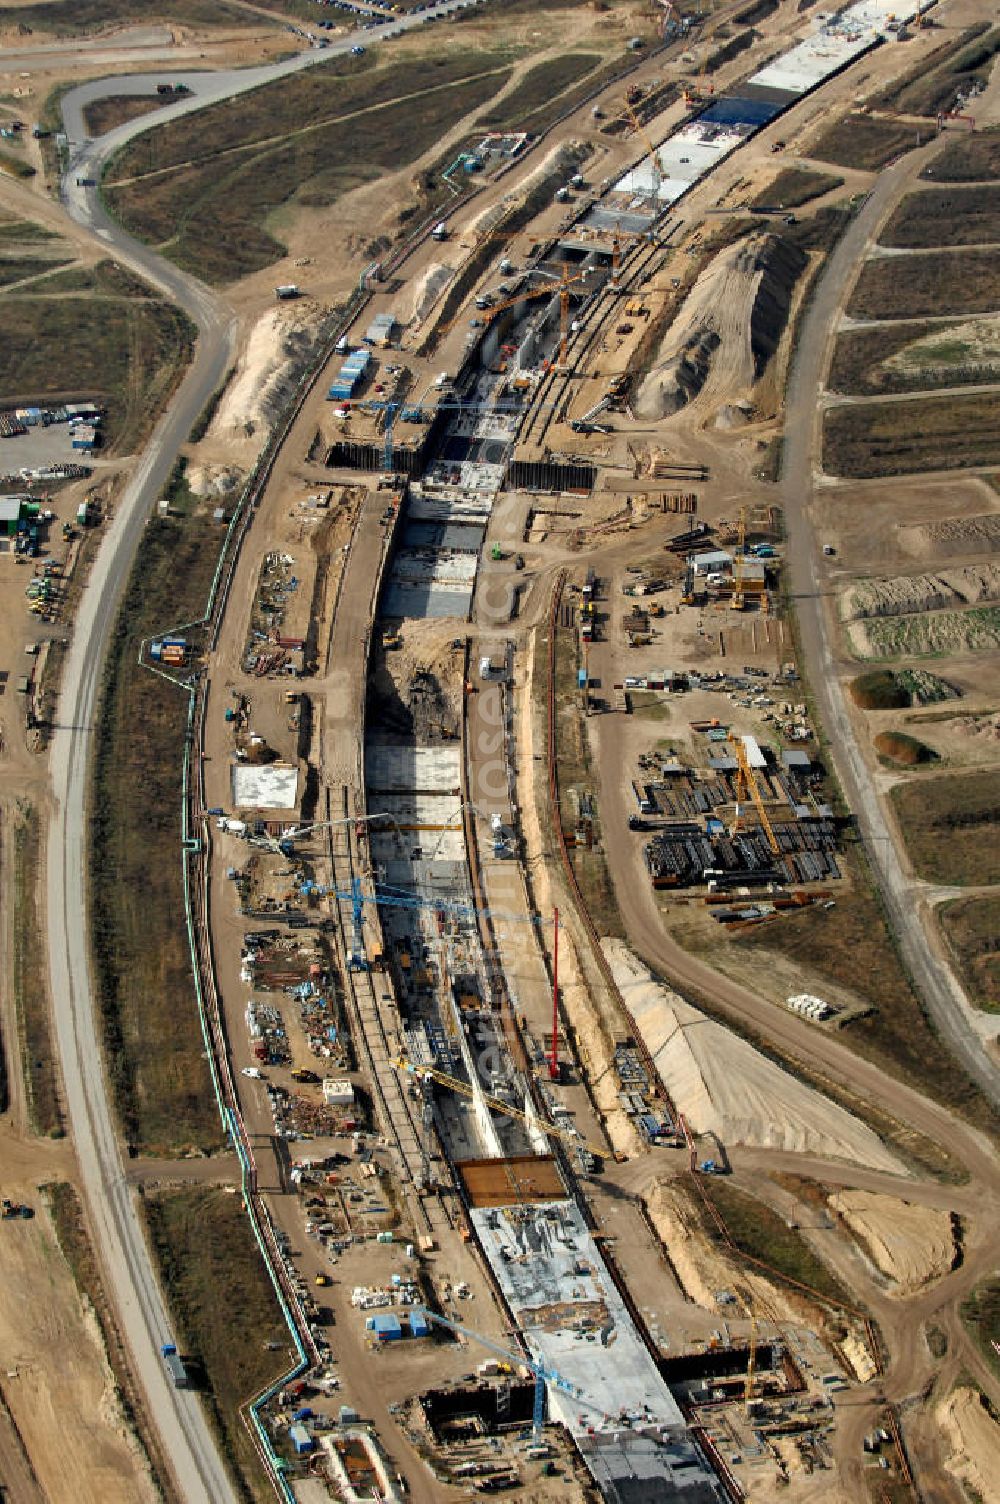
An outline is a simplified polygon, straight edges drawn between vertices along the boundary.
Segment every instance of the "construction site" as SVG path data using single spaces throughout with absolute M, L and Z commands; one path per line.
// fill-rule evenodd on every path
M 624 112 L 647 155 L 625 176 L 601 184 L 574 173 L 557 195 L 564 221 L 551 238 L 439 220 L 427 244 L 432 258 L 458 243 L 483 266 L 457 313 L 440 318 L 442 278 L 430 262 L 411 305 L 373 271 L 364 315 L 340 336 L 308 447 L 292 460 L 301 494 L 260 565 L 238 666 L 227 667 L 230 776 L 208 764 L 203 797 L 221 854 L 215 927 L 241 926 L 247 1059 L 244 1099 L 259 1181 L 290 1251 L 303 1202 L 307 1246 L 286 1265 L 317 1358 L 308 1375 L 261 1410 L 263 1430 L 288 1479 L 328 1469 L 333 1488 L 373 1486 L 394 1498 L 416 1445 L 441 1487 L 597 1489 L 606 1499 L 737 1499 L 785 1484 L 806 1500 L 811 1477 L 837 1468 L 839 1399 L 872 1385 L 883 1362 L 870 1320 L 845 1295 L 813 1290 L 800 1303 L 722 1259 L 710 1294 L 674 1269 L 654 1293 L 643 1247 L 607 1236 L 616 1175 L 650 1161 L 638 1204 L 661 1249 L 700 1202 L 680 1185 L 730 1174 L 743 1146 L 831 1158 L 893 1181 L 905 1168 L 870 1128 L 724 1031 L 658 983 L 625 946 L 598 956 L 610 982 L 599 1044 L 580 1009 L 584 937 L 541 898 L 553 882 L 534 868 L 540 810 L 532 762 L 539 639 L 546 630 L 555 714 L 577 718 L 595 766 L 588 796 L 549 737 L 549 780 L 566 781 L 562 838 L 581 855 L 616 859 L 608 830 L 614 820 L 657 903 L 698 900 L 709 928 L 734 933 L 837 902 L 848 813 L 835 806 L 784 615 L 782 522 L 762 491 L 694 456 L 693 415 L 738 438 L 766 391 L 808 258 L 769 232 L 728 253 L 673 216 L 676 202 L 804 94 L 867 48 L 880 13 L 862 5 L 708 105 L 657 145 L 658 121 Z M 871 1466 L 905 1487 L 909 1468 L 893 1415 L 871 1402 Z M 864 1012 L 863 998 L 788 994 L 788 1014 L 836 1028 Z M 731 328 L 705 334 L 719 299 L 736 306 Z M 327 566 L 334 525 L 350 540 L 342 562 Z M 230 1009 L 229 964 L 218 951 L 220 1003 Z M 377 1401 L 355 1350 L 381 1375 Z M 655 429 L 683 411 L 685 430 Z
M 204 614 L 193 621 L 163 593 L 136 666 L 176 710 L 183 912 L 177 970 L 196 997 L 195 1045 L 222 1127 L 169 1159 L 134 1133 L 126 1179 L 154 1209 L 186 1178 L 234 1196 L 278 1318 L 252 1338 L 274 1376 L 222 1412 L 202 1314 L 185 1304 L 153 1356 L 186 1407 L 210 1391 L 226 1466 L 241 1489 L 297 1502 L 510 1497 L 622 1503 L 970 1501 L 999 1453 L 994 1366 L 965 1312 L 991 1279 L 996 1180 L 984 1102 L 947 1052 L 898 953 L 872 857 L 871 801 L 886 796 L 917 859 L 928 862 L 899 750 L 916 731 L 939 757 L 988 738 L 993 704 L 966 657 L 982 648 L 969 617 L 997 599 L 995 569 L 941 534 L 939 493 L 904 509 L 872 479 L 854 511 L 811 447 L 830 435 L 798 338 L 831 308 L 850 335 L 848 263 L 900 199 L 910 166 L 846 173 L 812 202 L 768 202 L 777 171 L 805 174 L 817 120 L 888 87 L 902 68 L 936 56 L 935 19 L 954 8 L 868 0 L 815 17 L 782 5 L 685 9 L 588 7 L 587 31 L 622 30 L 625 65 L 603 70 L 543 127 L 479 102 L 410 168 L 422 210 L 395 237 L 354 236 L 342 300 L 304 313 L 314 266 L 291 208 L 278 300 L 231 361 L 153 519 L 219 539 Z M 111 486 L 66 534 L 64 574 L 42 565 L 29 599 L 49 603 L 126 503 Z M 878 679 L 838 721 L 817 686 L 887 659 L 903 706 Z M 947 523 L 992 537 L 990 479 L 961 481 Z M 982 800 L 931 792 L 936 831 L 992 819 Z M 864 730 L 868 785 L 842 776 L 845 724 Z M 32 1185 L 17 1183 L 3 1237 L 29 1243 Z M 942 931 L 960 945 L 947 864 L 934 846 Z M 344 193 L 346 227 L 377 202 L 378 181 L 363 176 Z M 910 663 L 940 644 L 962 647 L 942 680 Z M 400 7 L 361 7 L 363 28 L 391 25 Z M 996 1051 L 987 1014 L 976 1044 Z M 164 1008 L 178 985 L 164 962 Z

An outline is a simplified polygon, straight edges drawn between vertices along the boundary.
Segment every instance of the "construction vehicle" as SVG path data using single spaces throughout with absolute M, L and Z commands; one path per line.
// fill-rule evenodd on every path
M 324 1273 L 320 1273 L 315 1276 L 314 1284 L 319 1287 L 326 1287 L 330 1286 L 332 1282 L 330 1276 Z
M 25 1203 L 19 1203 L 4 1197 L 0 1203 L 0 1217 L 4 1220 L 19 1219 L 31 1219 L 34 1215 L 33 1207 Z
M 480 1094 L 482 1101 L 492 1110 L 522 1122 L 530 1129 L 536 1127 L 552 1138 L 556 1138 L 575 1147 L 586 1149 L 591 1156 L 601 1160 L 609 1157 L 607 1148 L 589 1143 L 573 1129 L 563 1128 L 540 1118 L 530 1118 L 525 1112 L 486 1092 Z M 392 1062 L 399 1072 L 444 1086 L 469 1100 L 477 1100 L 477 1094 L 468 1084 L 433 1067 L 414 1064 L 404 1057 L 400 1057 Z
M 541 1360 L 526 1356 L 426 1308 L 416 1306 L 411 1313 L 422 1316 L 427 1322 L 431 1322 L 467 1339 L 478 1343 L 515 1364 L 529 1368 L 535 1378 L 535 1387 L 532 1424 L 532 1441 L 535 1446 L 541 1445 L 545 1420 L 546 1385 L 550 1384 L 560 1391 L 571 1396 L 578 1402 L 583 1402 L 582 1392 Z
M 294 1082 L 301 1084 L 317 1084 L 320 1078 L 317 1073 L 307 1068 L 295 1068 L 290 1073 Z

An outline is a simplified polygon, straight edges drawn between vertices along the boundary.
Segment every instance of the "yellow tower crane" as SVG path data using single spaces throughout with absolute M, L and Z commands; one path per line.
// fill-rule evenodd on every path
M 627 98 L 625 104 L 625 110 L 636 133 L 640 136 L 647 148 L 653 171 L 653 190 L 654 198 L 658 201 L 663 175 L 656 148 L 633 106 Z
M 589 1143 L 573 1129 L 563 1129 L 541 1118 L 534 1120 L 529 1119 L 527 1114 L 496 1097 L 484 1092 L 480 1096 L 490 1109 L 520 1121 L 530 1128 L 536 1126 L 550 1137 L 560 1139 L 575 1147 L 583 1147 L 592 1155 L 604 1159 L 611 1157 L 607 1148 Z M 414 1063 L 401 1056 L 392 1062 L 396 1069 L 404 1074 L 413 1076 L 421 1080 L 430 1080 L 471 1100 L 475 1100 L 477 1095 L 468 1084 L 433 1067 Z
M 744 604 L 744 580 L 743 569 L 745 556 L 746 538 L 746 507 L 741 505 L 739 512 L 737 545 L 734 566 L 734 579 L 733 604 L 736 609 L 742 609 Z
M 781 848 L 776 838 L 764 805 L 753 769 L 750 765 L 745 745 L 740 737 L 730 731 L 728 739 L 734 750 L 738 767 L 737 778 L 735 815 L 732 829 L 734 833 L 739 830 L 741 805 L 746 802 L 747 795 L 752 800 L 764 831 L 772 854 L 780 855 Z

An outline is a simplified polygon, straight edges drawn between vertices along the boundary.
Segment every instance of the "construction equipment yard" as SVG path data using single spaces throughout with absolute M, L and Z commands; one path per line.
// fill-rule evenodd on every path
M 2 1143 L 0 1489 L 14 1499 L 450 1500 L 497 1492 L 526 1500 L 959 1504 L 991 1498 L 1000 1461 L 996 1294 L 998 1044 L 996 798 L 999 489 L 989 429 L 995 374 L 996 40 L 977 0 L 865 1 L 823 16 L 781 0 L 756 5 L 497 0 L 206 8 L 179 0 L 158 22 L 32 6 L 0 39 L 0 331 L 19 354 L 0 399 L 0 693 L 3 875 Z

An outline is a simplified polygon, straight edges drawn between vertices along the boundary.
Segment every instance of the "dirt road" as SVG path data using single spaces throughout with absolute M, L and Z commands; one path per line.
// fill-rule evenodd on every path
M 786 568 L 797 615 L 804 673 L 810 684 L 830 746 L 832 759 L 847 802 L 855 815 L 907 970 L 945 1043 L 994 1104 L 1000 1104 L 1000 1068 L 987 1054 L 968 1016 L 968 1004 L 950 967 L 929 941 L 897 838 L 871 779 L 848 712 L 825 611 L 821 555 L 809 517 L 808 503 L 812 493 L 820 444 L 820 394 L 838 318 L 853 283 L 861 257 L 896 204 L 943 144 L 943 138 L 907 156 L 883 173 L 820 275 L 799 334 L 797 351 L 789 376 L 781 488 L 787 537 Z

